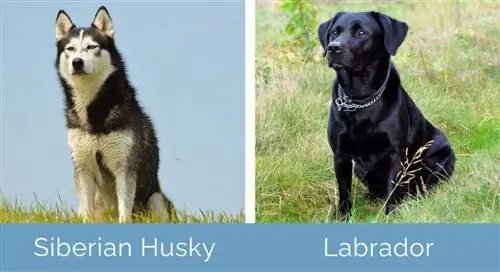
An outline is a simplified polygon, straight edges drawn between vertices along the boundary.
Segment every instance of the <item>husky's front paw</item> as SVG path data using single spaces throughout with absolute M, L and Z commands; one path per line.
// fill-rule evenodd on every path
M 92 219 L 92 213 L 88 212 L 87 210 L 81 209 L 79 211 L 79 217 L 82 219 L 83 223 L 90 223 Z
M 122 224 L 128 223 L 131 222 L 131 216 L 125 215 L 120 215 L 119 218 L 119 223 Z

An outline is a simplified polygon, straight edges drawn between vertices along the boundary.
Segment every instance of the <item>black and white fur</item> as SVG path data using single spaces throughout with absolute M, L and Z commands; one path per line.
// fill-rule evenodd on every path
M 129 83 L 124 63 L 115 45 L 114 30 L 111 18 L 106 8 L 102 6 L 98 10 L 90 27 L 76 27 L 63 9 L 58 12 L 56 20 L 56 31 L 57 53 L 56 67 L 65 98 L 65 114 L 68 133 L 68 142 L 74 167 L 74 177 L 79 199 L 79 213 L 86 222 L 94 217 L 99 208 L 103 210 L 114 210 L 118 212 L 119 223 L 131 221 L 133 214 L 154 213 L 166 222 L 174 218 L 175 211 L 171 201 L 162 193 L 158 179 L 159 161 L 159 150 L 155 131 L 151 120 L 137 101 L 134 87 Z

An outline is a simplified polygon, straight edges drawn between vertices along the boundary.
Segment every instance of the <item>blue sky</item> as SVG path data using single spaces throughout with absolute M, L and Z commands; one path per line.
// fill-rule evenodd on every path
M 11 200 L 19 198 L 28 203 L 34 200 L 34 193 L 43 201 L 57 201 L 59 194 L 65 202 L 76 208 L 77 201 L 63 115 L 63 98 L 54 66 L 55 56 L 55 20 L 58 9 L 65 9 L 77 26 L 90 25 L 97 8 L 104 3 L 113 19 L 116 42 L 125 59 L 132 84 L 137 88 L 139 100 L 154 121 L 159 138 L 160 154 L 160 179 L 164 190 L 177 206 L 194 212 L 200 209 L 238 213 L 244 206 L 244 2 L 216 3 L 188 2 L 141 3 L 68 2 L 31 3 L 4 2 L 2 14 L 2 61 L 1 140 L 1 193 Z

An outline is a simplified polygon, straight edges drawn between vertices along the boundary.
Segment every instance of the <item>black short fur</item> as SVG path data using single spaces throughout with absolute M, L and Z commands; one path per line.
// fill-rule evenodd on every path
M 332 98 L 327 132 L 330 146 L 334 154 L 334 169 L 339 189 L 338 212 L 343 219 L 347 218 L 351 212 L 351 188 L 353 167 L 355 175 L 369 188 L 370 197 L 386 199 L 386 214 L 393 212 L 397 203 L 407 195 L 415 195 L 419 191 L 424 192 L 436 185 L 439 180 L 449 179 L 454 172 L 455 154 L 444 134 L 427 120 L 403 88 L 398 72 L 390 59 L 395 54 L 407 35 L 408 27 L 406 23 L 377 12 L 362 12 L 356 13 L 340 12 L 328 21 L 321 24 L 318 29 L 318 37 L 323 47 L 329 67 L 335 69 L 337 76 L 333 83 Z M 416 151 L 431 141 L 435 141 L 423 154 L 421 163 L 414 164 L 410 170 L 418 170 L 415 177 L 408 183 L 395 186 L 393 182 L 401 169 L 401 163 L 408 159 L 405 155 L 407 149 L 409 160 L 413 157 Z M 367 107 L 353 111 L 340 110 L 335 101 L 338 97 L 339 85 L 350 99 L 364 105 L 374 99 L 374 95 L 382 86 L 389 72 L 387 84 L 379 100 Z

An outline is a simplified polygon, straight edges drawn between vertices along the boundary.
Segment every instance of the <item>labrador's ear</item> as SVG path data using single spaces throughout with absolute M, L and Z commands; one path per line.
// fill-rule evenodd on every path
M 384 14 L 377 12 L 371 12 L 371 15 L 378 21 L 382 28 L 384 32 L 384 44 L 387 51 L 390 55 L 395 56 L 398 49 L 401 45 L 406 37 L 409 29 L 408 25 L 404 22 L 398 20 Z
M 323 56 L 326 56 L 326 49 L 328 44 L 330 33 L 330 29 L 335 23 L 345 12 L 338 12 L 336 15 L 329 20 L 320 24 L 317 31 L 319 41 L 322 46 L 324 50 Z
M 59 10 L 56 17 L 56 39 L 57 43 L 59 41 L 66 36 L 71 29 L 75 28 L 75 26 L 72 21 L 68 14 L 63 10 Z

